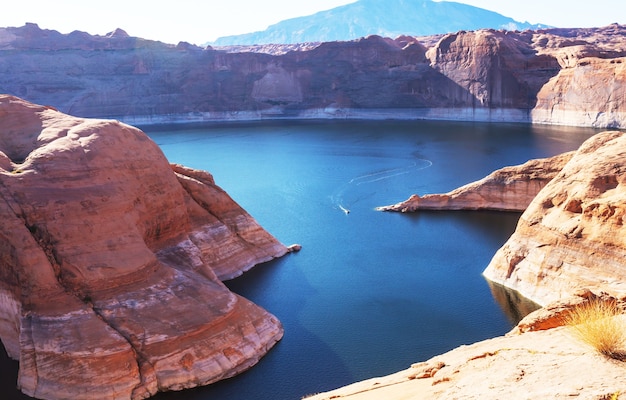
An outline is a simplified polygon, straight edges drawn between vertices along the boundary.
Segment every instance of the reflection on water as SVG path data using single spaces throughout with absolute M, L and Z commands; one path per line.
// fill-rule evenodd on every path
M 507 288 L 494 282 L 487 280 L 489 286 L 493 297 L 505 314 L 512 325 L 517 325 L 525 316 L 538 309 L 542 307 L 541 306 L 524 297 L 518 292 Z

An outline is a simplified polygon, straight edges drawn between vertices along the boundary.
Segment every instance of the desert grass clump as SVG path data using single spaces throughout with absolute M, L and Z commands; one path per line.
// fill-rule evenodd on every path
M 573 308 L 565 318 L 565 323 L 579 340 L 589 345 L 601 354 L 610 358 L 620 360 L 626 360 L 626 327 L 623 319 L 618 317 L 622 314 L 622 311 L 615 301 L 605 301 L 597 299 L 592 299 Z

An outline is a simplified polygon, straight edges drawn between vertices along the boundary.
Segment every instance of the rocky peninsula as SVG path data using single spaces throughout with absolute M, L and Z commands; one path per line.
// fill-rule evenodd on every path
M 0 337 L 9 355 L 20 362 L 18 387 L 29 396 L 48 399 L 140 399 L 162 392 L 209 384 L 244 371 L 256 363 L 284 335 L 281 323 L 271 314 L 227 289 L 221 281 L 236 276 L 255 265 L 285 255 L 289 249 L 260 227 L 257 222 L 216 185 L 209 173 L 169 164 L 158 146 L 138 129 L 113 120 L 78 118 L 7 95 L 0 95 L 0 243 Z
M 377 208 L 382 211 L 415 212 L 422 210 L 472 210 L 485 209 L 523 212 L 515 232 L 509 240 L 496 254 L 483 274 L 491 280 L 513 289 L 539 304 L 544 305 L 560 300 L 581 289 L 608 293 L 618 298 L 626 296 L 626 245 L 624 227 L 626 223 L 626 134 L 620 131 L 608 131 L 596 135 L 589 139 L 576 151 L 544 159 L 531 160 L 522 165 L 503 168 L 476 182 L 471 183 L 445 194 L 413 195 L 404 202 Z
M 505 167 L 478 181 L 463 186 L 445 194 L 428 194 L 421 196 L 414 194 L 408 199 L 393 205 L 383 206 L 376 208 L 381 211 L 413 212 L 419 210 L 483 210 L 514 211 L 521 212 L 525 210 L 542 188 L 556 176 L 571 158 L 574 153 L 566 153 L 548 158 L 531 160 L 519 166 Z
M 484 274 L 490 280 L 514 289 L 539 304 L 545 305 L 562 299 L 581 289 L 606 292 L 620 298 L 626 295 L 626 245 L 624 227 L 626 223 L 626 134 L 620 131 L 608 131 L 596 135 L 589 139 L 576 151 L 544 159 L 531 160 L 522 165 L 503 168 L 478 181 L 466 185 L 445 194 L 412 195 L 409 199 L 393 205 L 378 207 L 380 211 L 414 212 L 421 210 L 472 210 L 485 209 L 523 212 L 513 235 L 494 257 Z
M 136 125 L 141 124 L 196 121 L 324 118 L 329 119 L 434 119 L 539 123 L 617 128 L 626 127 L 626 78 L 624 58 L 626 54 L 626 27 L 616 24 L 599 28 L 518 31 L 488 30 L 466 31 L 428 37 L 401 36 L 394 39 L 372 36 L 351 41 L 319 43 L 311 45 L 258 46 L 239 52 L 193 46 L 187 43 L 171 45 L 129 36 L 121 28 L 102 37 L 77 31 L 67 34 L 41 29 L 33 23 L 21 27 L 0 28 L 0 87 L 2 91 L 39 104 L 50 104 L 63 112 L 78 116 L 115 118 Z

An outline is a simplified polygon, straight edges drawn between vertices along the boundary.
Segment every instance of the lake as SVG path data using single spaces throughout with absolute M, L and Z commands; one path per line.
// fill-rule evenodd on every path
M 488 283 L 481 274 L 495 252 L 514 231 L 519 214 L 491 212 L 423 212 L 410 214 L 376 212 L 375 207 L 403 201 L 412 194 L 442 193 L 481 178 L 498 168 L 575 149 L 598 129 L 510 124 L 460 123 L 416 121 L 275 121 L 271 122 L 143 127 L 146 132 L 159 144 L 170 161 L 210 171 L 218 183 L 263 226 L 285 244 L 300 243 L 302 251 L 262 265 L 226 285 L 276 315 L 284 323 L 285 337 L 258 365 L 242 375 L 208 387 L 156 395 L 155 399 L 295 400 L 309 394 L 330 390 L 359 380 L 389 374 L 458 346 L 504 334 L 535 305 L 500 287 Z M 0 386 L 12 398 L 27 398 L 14 390 L 17 366 L 3 355 L 0 364 Z

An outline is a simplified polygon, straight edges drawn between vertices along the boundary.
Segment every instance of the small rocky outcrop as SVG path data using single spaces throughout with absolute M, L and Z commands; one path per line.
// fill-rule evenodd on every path
M 220 280 L 236 276 L 254 265 L 284 255 L 288 249 L 265 231 L 215 183 L 209 173 L 169 164 L 156 144 L 139 130 L 115 121 L 77 118 L 6 95 L 0 95 L 0 309 L 0 337 L 9 355 L 20 362 L 18 387 L 29 396 L 47 399 L 135 399 L 149 397 L 158 391 L 175 390 L 212 383 L 251 368 L 283 335 L 282 325 L 273 315 L 228 290 Z
M 482 179 L 463 186 L 445 194 L 429 194 L 421 196 L 415 194 L 405 201 L 393 205 L 378 207 L 377 210 L 384 211 L 413 212 L 420 210 L 492 210 L 521 212 L 525 210 L 541 189 L 557 175 L 572 156 L 573 152 L 548 158 L 531 160 L 521 165 L 502 168 Z
M 522 215 L 515 232 L 507 242 L 496 254 L 483 274 L 489 279 L 516 290 L 525 296 L 542 305 L 555 301 L 581 289 L 604 291 L 619 297 L 626 292 L 626 133 L 612 131 L 599 134 L 587 140 L 557 175 L 537 196 Z

